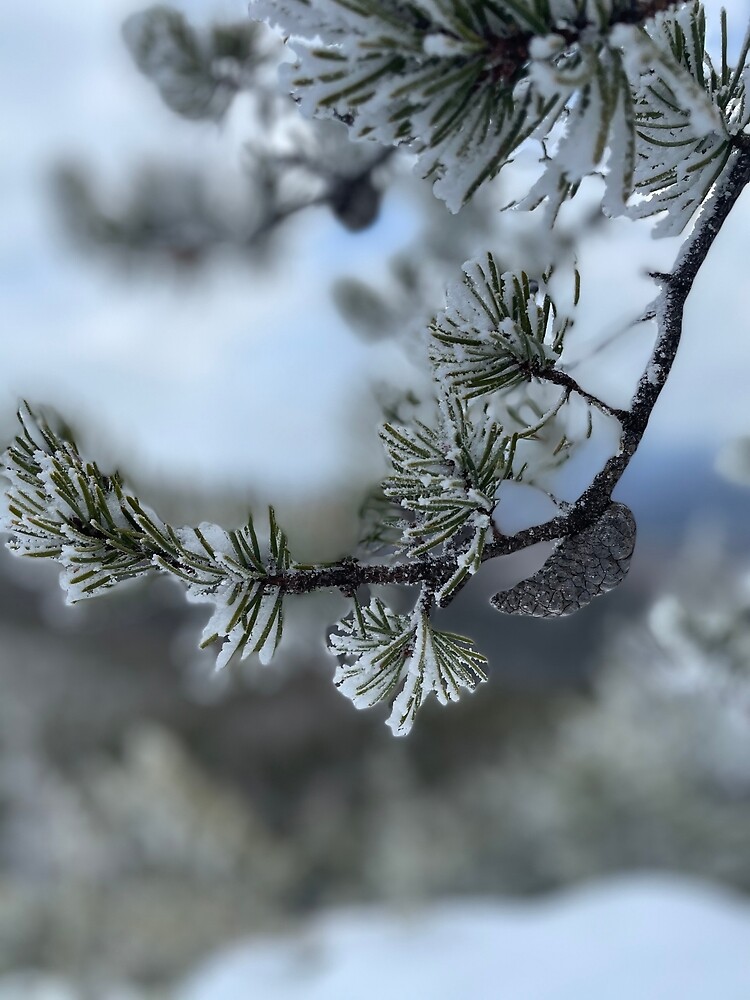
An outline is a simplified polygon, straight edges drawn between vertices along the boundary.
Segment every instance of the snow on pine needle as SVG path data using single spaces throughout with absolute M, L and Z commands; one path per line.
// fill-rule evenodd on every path
M 343 658 L 334 677 L 335 686 L 359 708 L 368 708 L 393 698 L 391 713 L 386 722 L 396 736 L 406 735 L 411 729 L 419 709 L 430 694 L 434 694 L 441 705 L 458 700 L 461 687 L 472 690 L 487 677 L 483 669 L 486 658 L 474 650 L 470 639 L 433 628 L 420 600 L 411 615 L 397 615 L 376 598 L 364 609 L 356 600 L 352 614 L 338 623 L 329 641 L 332 651 Z
M 492 513 L 496 504 L 495 494 L 500 483 L 511 475 L 516 436 L 505 434 L 502 427 L 491 418 L 484 406 L 475 414 L 460 400 L 447 395 L 438 409 L 437 427 L 431 427 L 416 419 L 410 426 L 386 424 L 380 433 L 394 472 L 384 482 L 384 494 L 412 516 L 402 522 L 401 549 L 416 557 L 436 549 L 459 554 L 457 570 L 436 594 L 438 603 L 443 603 L 467 577 L 479 568 L 487 538 L 492 532 Z
M 430 353 L 437 381 L 445 381 L 467 399 L 512 388 L 531 379 L 532 375 L 554 366 L 562 350 L 564 336 L 571 323 L 570 319 L 560 317 L 550 296 L 545 289 L 545 279 L 534 281 L 523 271 L 501 273 L 493 255 L 489 253 L 464 265 L 463 280 L 450 286 L 447 291 L 447 306 L 432 323 Z
M 19 413 L 21 432 L 3 455 L 4 472 L 10 484 L 5 497 L 5 508 L 0 519 L 0 528 L 12 534 L 6 546 L 16 555 L 56 559 L 62 567 L 60 582 L 69 604 L 91 597 L 122 582 L 147 573 L 151 567 L 152 555 L 130 538 L 131 521 L 126 516 L 122 481 L 118 475 L 105 476 L 95 464 L 84 462 L 73 440 L 54 431 L 46 421 L 35 416 L 26 405 Z
M 703 5 L 696 3 L 656 16 L 629 52 L 630 74 L 635 86 L 635 119 L 638 141 L 634 187 L 640 196 L 629 208 L 630 217 L 639 218 L 664 213 L 654 229 L 655 235 L 666 236 L 680 234 L 724 170 L 733 148 L 733 140 L 750 122 L 747 100 L 748 69 L 744 67 L 750 44 L 750 30 L 745 38 L 736 68 L 727 63 L 728 33 L 725 11 L 721 20 L 722 53 L 716 68 L 706 50 L 706 23 Z
M 60 583 L 69 604 L 93 597 L 129 580 L 160 571 L 182 582 L 191 601 L 213 603 L 216 609 L 204 632 L 203 644 L 222 641 L 216 667 L 224 666 L 235 653 L 242 657 L 257 651 L 263 663 L 269 661 L 281 638 L 283 622 L 281 589 L 270 582 L 272 576 L 294 570 L 286 539 L 270 508 L 270 542 L 264 555 L 252 519 L 240 530 L 227 531 L 211 523 L 173 529 L 126 489 L 119 474 L 104 475 L 95 463 L 85 461 L 66 428 L 59 432 L 26 405 L 18 412 L 22 430 L 3 456 L 4 472 L 9 481 L 0 528 L 11 535 L 7 548 L 16 555 L 55 559 L 61 566 Z
M 400 145 L 417 154 L 417 172 L 434 182 L 434 192 L 455 213 L 482 184 L 495 176 L 528 138 L 537 141 L 541 150 L 540 175 L 516 204 L 527 209 L 546 201 L 550 222 L 587 175 L 605 174 L 604 209 L 611 215 L 635 212 L 636 217 L 662 212 L 665 198 L 678 199 L 670 231 L 680 231 L 723 167 L 730 148 L 726 140 L 745 126 L 745 47 L 734 72 L 725 62 L 715 74 L 704 52 L 705 18 L 701 3 L 676 6 L 650 17 L 648 4 L 640 15 L 630 0 L 484 0 L 468 5 L 452 0 L 253 0 L 250 15 L 278 29 L 293 48 L 298 60 L 282 68 L 282 81 L 307 116 L 338 118 L 348 124 L 354 139 L 370 138 L 386 145 Z M 660 193 L 664 198 L 632 200 L 634 193 Z
M 228 539 L 231 549 L 224 543 L 223 549 L 214 549 L 214 555 L 228 571 L 217 590 L 189 583 L 187 587 L 188 598 L 197 602 L 207 601 L 215 605 L 214 613 L 204 629 L 201 646 L 205 647 L 218 640 L 222 641 L 216 664 L 217 669 L 223 668 L 236 654 L 242 660 L 252 653 L 257 653 L 262 664 L 269 663 L 281 640 L 284 621 L 282 592 L 265 582 L 268 576 L 288 572 L 294 568 L 285 534 L 278 525 L 273 508 L 269 508 L 270 537 L 268 558 L 264 561 L 252 522 L 239 531 L 227 532 L 217 528 L 221 540 Z M 232 573 L 238 557 L 244 568 L 252 567 L 250 575 Z
M 561 141 L 559 162 L 566 187 L 571 188 L 600 165 L 611 133 L 624 167 L 611 175 L 620 202 L 628 196 L 633 163 L 632 125 L 627 110 L 629 91 L 619 51 L 608 43 L 609 28 L 632 10 L 626 0 L 513 0 L 484 0 L 468 5 L 448 0 L 257 0 L 251 6 L 252 17 L 267 21 L 290 39 L 299 61 L 285 68 L 283 81 L 308 116 L 338 117 L 350 124 L 354 138 L 372 138 L 384 144 L 405 144 L 418 155 L 417 171 L 435 181 L 435 194 L 456 212 L 484 182 L 496 175 L 522 142 L 530 137 L 546 139 L 555 125 L 560 123 L 570 139 Z M 629 128 L 629 140 L 617 138 Z

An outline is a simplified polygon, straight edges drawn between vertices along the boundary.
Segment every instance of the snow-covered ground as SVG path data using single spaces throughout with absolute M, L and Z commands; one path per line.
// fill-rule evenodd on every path
M 707 884 L 664 875 L 642 875 L 604 881 L 555 896 L 527 902 L 451 902 L 397 915 L 384 909 L 340 909 L 316 917 L 286 935 L 241 941 L 204 962 L 173 990 L 163 995 L 166 1000 L 413 1000 L 696 1000 L 746 1000 L 750 995 L 750 903 Z M 73 988 L 48 978 L 17 976 L 0 980 L 0 1000 L 83 1000 Z M 99 993 L 106 1000 L 138 1000 L 141 994 L 122 988 Z
M 243 943 L 205 963 L 177 993 L 178 1000 L 365 1000 L 419 998 L 443 1000 L 739 1000 L 750 998 L 750 905 L 712 887 L 671 877 L 642 876 L 604 882 L 530 903 L 460 902 L 395 916 L 381 910 L 341 910 L 315 919 L 290 937 Z

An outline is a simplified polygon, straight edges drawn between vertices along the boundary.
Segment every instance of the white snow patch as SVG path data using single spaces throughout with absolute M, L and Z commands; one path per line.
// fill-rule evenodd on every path
M 495 903 L 475 901 L 445 904 L 399 916 L 381 909 L 337 910 L 313 920 L 294 935 L 242 943 L 205 962 L 178 990 L 173 1000 L 245 1000 L 252 996 L 268 1000 L 375 1000 L 425 997 L 434 1000 L 595 1000 L 667 1000 L 747 1000 L 750 992 L 750 905 L 712 886 L 671 877 L 643 876 L 606 881 L 540 901 Z
M 464 47 L 461 41 L 456 38 L 440 32 L 436 32 L 425 36 L 423 44 L 423 50 L 426 56 L 447 57 L 451 57 L 461 53 Z

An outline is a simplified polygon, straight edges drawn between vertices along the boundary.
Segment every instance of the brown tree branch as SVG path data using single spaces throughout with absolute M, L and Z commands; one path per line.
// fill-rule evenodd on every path
M 533 362 L 526 365 L 525 369 L 531 378 L 536 378 L 557 385 L 566 389 L 568 393 L 576 393 L 589 403 L 607 414 L 614 417 L 624 424 L 629 417 L 629 411 L 614 407 L 602 400 L 583 388 L 573 377 L 563 370 L 552 367 L 544 367 Z

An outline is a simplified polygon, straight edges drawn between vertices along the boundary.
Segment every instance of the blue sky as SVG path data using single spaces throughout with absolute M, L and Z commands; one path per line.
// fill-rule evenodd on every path
M 109 448 L 117 460 L 135 458 L 147 473 L 190 475 L 203 482 L 262 478 L 284 486 L 294 467 L 294 480 L 305 482 L 338 468 L 345 443 L 331 431 L 359 405 L 378 355 L 349 334 L 335 313 L 328 290 L 331 277 L 343 269 L 366 276 L 380 268 L 383 247 L 400 242 L 403 218 L 414 217 L 407 204 L 390 201 L 378 225 L 364 237 L 351 236 L 330 222 L 325 211 L 310 213 L 294 235 L 283 274 L 262 274 L 255 280 L 249 264 L 226 259 L 189 282 L 165 273 L 118 275 L 105 263 L 79 257 L 59 230 L 49 198 L 48 171 L 58 159 L 76 158 L 114 185 L 144 159 L 167 163 L 182 159 L 205 165 L 232 184 L 240 174 L 241 143 L 247 132 L 243 107 L 223 126 L 186 124 L 163 108 L 149 84 L 136 73 L 118 37 L 122 16 L 139 5 L 130 2 L 56 5 L 44 0 L 32 7 L 16 8 L 4 35 L 2 70 L 4 151 L 2 170 L 8 210 L 0 239 L 0 279 L 3 299 L 4 361 L 0 375 L 0 405 L 4 414 L 12 414 L 19 396 L 54 404 L 94 431 L 92 445 Z M 225 4 L 217 9 L 241 17 L 245 5 Z M 205 12 L 217 5 L 191 4 Z
M 345 270 L 366 278 L 379 273 L 388 254 L 414 236 L 414 215 L 399 193 L 388 199 L 380 222 L 364 235 L 349 236 L 322 213 L 310 214 L 292 242 L 283 275 L 255 279 L 246 263 L 222 261 L 193 283 L 156 273 L 119 278 L 107 264 L 79 257 L 60 233 L 48 198 L 47 175 L 55 160 L 74 157 L 114 184 L 144 158 L 167 162 L 180 158 L 206 164 L 229 181 L 237 177 L 246 122 L 241 105 L 222 127 L 184 123 L 163 108 L 148 83 L 136 74 L 119 39 L 119 22 L 140 3 L 37 0 L 7 12 L 0 47 L 0 132 L 4 223 L 0 236 L 0 286 L 4 350 L 0 378 L 0 425 L 8 426 L 19 396 L 55 405 L 90 429 L 89 439 L 98 456 L 127 464 L 136 461 L 146 474 L 196 478 L 199 485 L 261 483 L 270 491 L 296 483 L 304 488 L 329 475 L 367 478 L 378 459 L 374 431 L 362 438 L 376 412 L 363 402 L 373 369 L 388 374 L 392 353 L 363 345 L 342 326 L 329 297 L 329 279 Z M 750 199 L 746 193 L 715 248 L 688 305 L 684 344 L 650 431 L 653 447 L 711 446 L 750 429 L 750 329 L 747 272 Z M 585 312 L 576 334 L 579 350 L 635 312 L 651 293 L 641 274 L 648 267 L 667 266 L 675 243 L 650 243 L 645 228 L 620 221 L 582 250 Z M 596 368 L 580 368 L 592 387 L 613 398 L 636 377 L 648 350 L 648 339 L 621 339 Z M 176 5 L 208 17 L 214 12 L 243 17 L 245 3 L 196 1 Z M 732 13 L 740 24 L 745 5 L 737 2 Z

